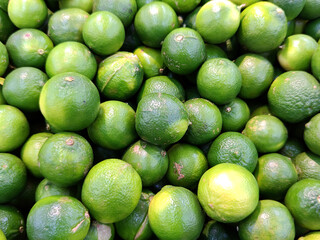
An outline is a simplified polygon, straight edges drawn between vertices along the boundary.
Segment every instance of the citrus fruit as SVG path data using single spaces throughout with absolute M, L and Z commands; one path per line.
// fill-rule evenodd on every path
M 304 179 L 299 181 L 290 187 L 286 195 L 285 200 L 285 204 L 291 213 L 294 218 L 296 223 L 305 228 L 312 230 L 320 230 L 320 218 L 319 214 L 320 204 L 320 180 L 314 179 L 308 179 Z
M 259 158 L 257 167 L 254 173 L 258 183 L 259 187 L 260 195 L 265 198 L 269 199 L 278 200 L 283 200 L 284 197 L 288 189 L 298 180 L 298 176 L 295 168 L 290 158 L 277 153 L 271 153 L 262 156 Z
M 7 75 L 3 87 L 2 91 L 5 99 L 7 103 L 20 109 L 27 112 L 32 112 L 39 111 L 39 99 L 41 90 L 44 85 L 48 79 L 47 75 L 40 70 L 36 68 L 30 67 L 22 67 L 14 70 Z
M 156 1 L 154 0 L 136 0 L 137 6 L 138 10 L 139 9 L 143 6 L 151 2 Z
M 128 148 L 124 154 L 122 160 L 127 162 L 132 165 L 132 166 L 137 172 L 140 176 L 142 181 L 142 185 L 145 187 L 154 185 L 164 177 L 167 171 L 169 162 L 167 153 L 164 149 L 141 140 L 139 140 Z
M 120 221 L 115 223 L 116 230 L 120 237 L 125 240 L 129 240 L 134 239 L 138 240 L 149 239 L 152 237 L 153 233 L 150 226 L 148 212 L 149 205 L 154 195 L 151 191 L 145 190 L 141 194 L 141 196 L 137 206 L 131 214 L 126 218 Z
M 226 224 L 221 223 L 214 220 L 210 220 L 205 226 L 202 232 L 200 239 L 203 240 L 209 239 L 212 240 L 238 240 L 238 234 L 236 228 L 233 227 Z
M 237 5 L 242 6 L 242 8 L 248 7 L 250 5 L 260 1 L 261 0 L 231 0 L 231 2 L 235 3 Z M 204 0 L 207 1 L 209 0 Z
M 135 54 L 127 52 L 119 52 L 102 61 L 99 66 L 97 75 L 96 80 L 96 85 L 99 90 L 105 97 L 109 99 L 122 100 L 126 100 L 133 96 L 138 90 L 142 84 L 144 71 L 139 58 Z
M 231 61 L 225 58 L 215 58 L 206 61 L 201 67 L 198 73 L 197 78 L 197 87 L 199 92 L 202 97 L 206 98 L 216 104 L 226 104 L 230 102 L 235 99 L 239 92 L 241 88 L 242 80 L 241 74 L 237 66 Z
M 267 0 L 272 3 L 273 3 L 283 9 L 287 18 L 288 21 L 295 19 L 300 13 L 302 10 L 306 2 L 306 0 L 294 0 L 290 1 L 282 0 Z
M 187 13 L 191 11 L 195 8 L 196 8 L 199 3 L 202 1 L 200 0 L 163 0 L 163 2 L 165 2 L 171 6 L 177 13 Z
M 283 10 L 274 4 L 269 2 L 262 1 L 253 4 L 243 10 L 240 16 L 241 19 L 239 28 L 237 33 L 237 37 L 240 43 L 247 49 L 252 52 L 256 52 L 260 53 L 272 50 L 278 47 L 282 43 L 286 36 L 287 28 L 287 23 L 286 16 Z
M 31 209 L 27 218 L 27 231 L 28 239 L 32 240 L 39 239 L 47 239 L 56 240 L 60 239 L 79 240 L 83 240 L 88 232 L 90 225 L 90 216 L 87 210 L 79 200 L 69 196 L 49 196 L 51 197 L 44 198 L 38 201 Z
M 189 13 L 188 14 L 184 19 L 183 26 L 194 29 L 195 31 L 196 29 L 196 17 L 201 7 L 202 6 L 199 6 L 197 7 Z
M 44 198 L 52 196 L 70 196 L 75 195 L 71 188 L 63 187 L 57 185 L 45 178 L 39 183 L 36 189 L 35 196 L 35 200 L 36 202 Z
M 184 97 L 185 93 L 183 87 L 180 82 L 172 78 L 170 78 L 166 76 L 156 76 L 150 78 L 146 80 L 139 91 L 137 98 L 138 103 L 144 96 L 145 96 L 151 93 L 163 93 L 171 95 L 177 98 L 182 101 L 184 101 L 185 95 Z
M 41 92 L 39 103 L 41 112 L 48 122 L 58 129 L 69 131 L 76 131 L 81 130 L 89 126 L 96 118 L 99 112 L 100 97 L 97 89 L 90 79 L 85 76 L 78 73 L 68 72 L 57 75 L 51 78 L 44 86 Z M 61 46 L 63 43 L 57 46 Z
M 184 75 L 189 74 L 193 72 L 204 62 L 206 58 L 206 54 L 205 45 L 202 38 L 199 33 L 192 29 L 188 28 L 178 28 L 171 31 L 166 37 L 162 45 L 161 52 L 164 62 L 168 69 L 174 73 Z
M 224 131 L 241 131 L 249 119 L 250 117 L 250 111 L 248 105 L 244 101 L 239 98 L 236 98 L 229 103 L 220 107 L 220 108 L 222 119 L 223 126 L 222 126 Z
M 83 26 L 89 15 L 86 11 L 78 8 L 70 8 L 68 9 L 63 9 L 59 11 L 54 12 L 54 14 L 50 18 L 48 24 L 48 29 L 47 33 L 55 45 L 64 42 L 68 41 L 72 41 L 83 42 L 82 31 Z
M 0 134 L 1 138 L 0 147 L 0 152 L 9 152 L 14 150 L 21 146 L 24 143 L 28 136 L 30 131 L 29 124 L 24 114 L 18 109 L 12 106 L 8 105 L 0 105 Z
M 136 139 L 137 135 L 135 129 L 135 111 L 127 104 L 123 102 L 117 101 L 112 100 L 101 103 L 99 111 L 98 116 L 88 128 L 88 133 L 91 140 L 95 143 L 102 147 L 115 150 L 122 149 L 128 146 Z
M 64 42 L 56 46 L 55 46 L 48 56 L 45 67 L 47 74 L 50 78 L 58 74 L 68 72 L 74 72 L 79 73 L 87 77 L 92 80 L 96 73 L 97 69 L 97 63 L 94 56 L 84 44 L 77 42 Z
M 239 26 L 240 22 L 240 12 L 236 5 L 230 1 L 226 0 L 217 0 L 213 1 L 210 1 L 201 7 L 196 17 L 196 29 L 207 43 L 215 44 L 222 43 L 233 36 L 236 32 Z
M 317 18 L 317 19 L 309 21 L 305 26 L 304 31 L 304 33 L 312 37 L 317 41 L 319 41 L 320 37 L 320 18 Z
M 293 70 L 307 70 L 310 68 L 311 62 L 312 57 L 318 46 L 318 43 L 311 37 L 305 34 L 296 34 L 288 37 L 285 41 L 281 48 L 278 52 L 278 60 L 280 64 L 284 69 L 288 71 Z
M 316 240 L 320 238 L 320 231 L 316 231 L 314 232 L 308 233 L 308 234 L 304 236 L 299 238 L 298 240 Z
M 319 13 L 320 7 L 320 1 L 316 0 L 306 0 L 306 1 L 302 10 L 299 16 L 301 18 L 310 20 L 315 19 L 319 17 L 320 17 L 320 11 Z
M 1 182 L 0 191 L 0 204 L 7 203 L 18 195 L 22 191 L 26 184 L 27 176 L 26 168 L 22 161 L 17 157 L 9 153 L 0 153 L 0 178 Z
M 39 153 L 40 171 L 43 176 L 55 184 L 64 187 L 70 186 L 75 184 L 85 177 L 92 165 L 93 161 L 93 151 L 89 143 L 86 139 L 79 135 L 74 133 L 59 133 L 55 134 L 45 141 L 45 142 L 41 148 Z
M 6 104 L 6 102 L 3 95 L 2 91 L 2 87 L 1 78 L 0 81 L 0 105 L 2 105 Z
M 11 21 L 19 28 L 39 28 L 44 23 L 46 19 L 48 14 L 48 10 L 46 4 L 44 0 L 10 0 L 8 6 L 8 14 L 10 18 Z
M 83 183 L 82 190 L 82 201 L 96 220 L 102 223 L 111 223 L 120 221 L 128 217 L 138 204 L 141 195 L 142 187 L 141 179 L 139 175 L 130 164 L 118 159 L 107 159 L 95 165 L 89 172 Z
M 115 236 L 115 229 L 113 225 L 114 224 L 106 224 L 100 223 L 97 221 L 92 221 L 87 235 L 86 236 L 84 240 L 101 240 L 99 239 L 106 240 L 113 240 Z
M 310 150 L 314 153 L 318 155 L 320 155 L 320 138 L 319 134 L 320 130 L 320 115 L 319 113 L 314 116 L 311 119 L 305 126 L 304 135 L 304 139 L 305 143 Z
M 136 119 L 135 124 L 136 130 L 141 139 L 156 145 L 169 145 L 178 141 L 183 137 L 187 130 L 189 124 L 188 119 L 188 115 L 185 107 L 181 101 L 175 97 L 167 94 L 157 93 L 151 93 L 142 98 L 138 104 L 136 112 Z
M 46 34 L 39 30 L 35 29 L 22 29 L 13 33 L 7 40 L 6 45 L 9 55 L 11 62 L 17 67 L 21 67 L 25 66 L 34 67 L 40 68 L 44 66 L 49 53 L 53 48 L 53 44 L 50 38 Z
M 195 189 L 202 175 L 208 168 L 208 163 L 204 153 L 197 147 L 189 144 L 179 143 L 172 146 L 168 151 L 169 165 L 168 170 L 166 175 L 168 180 L 171 184 L 177 186 L 181 186 L 190 189 Z
M 9 0 L 3 0 L 2 2 L 1 0 L 0 7 L 0 8 L 6 12 L 7 12 L 7 8 Z
M 0 230 L 0 240 L 7 240 L 7 239 L 2 230 Z
M 41 178 L 42 174 L 40 173 L 39 152 L 44 143 L 47 139 L 53 135 L 54 134 L 50 133 L 43 132 L 41 133 L 33 134 L 32 136 L 28 138 L 26 142 L 24 144 L 21 150 L 21 159 L 24 163 L 27 168 L 32 174 L 33 176 Z
M 299 154 L 293 159 L 293 160 L 299 179 L 312 178 L 320 180 L 320 157 L 317 155 L 310 152 L 303 152 Z
M 25 239 L 25 221 L 23 216 L 20 211 L 16 208 L 10 205 L 0 205 L 0 228 L 5 236 L 5 240 Z
M 93 0 L 59 0 L 58 3 L 59 3 L 59 7 L 60 9 L 73 8 L 78 8 L 83 10 L 87 12 L 87 13 L 91 13 L 93 5 Z
M 7 12 L 0 8 L 0 41 L 3 43 L 5 43 L 10 35 L 15 31 L 15 27 L 13 23 L 11 21 L 7 13 Z M 3 0 L 0 4 L 4 2 Z
M 198 145 L 207 143 L 213 139 L 220 134 L 222 127 L 222 119 L 221 114 L 217 106 L 209 101 L 205 99 L 201 98 L 194 98 L 196 99 L 191 99 L 185 102 L 184 104 L 188 114 L 189 120 L 191 124 L 189 126 L 185 136 L 186 141 L 192 144 Z
M 247 123 L 242 133 L 248 137 L 255 145 L 259 153 L 275 152 L 281 149 L 284 145 L 288 137 L 288 132 L 284 124 L 277 118 L 273 116 L 269 115 L 259 115 L 250 119 Z
M 310 74 L 306 72 L 302 71 L 289 71 L 282 74 L 273 81 L 268 92 L 268 99 L 269 107 L 272 113 L 273 114 L 283 120 L 292 123 L 296 123 L 301 121 L 311 116 L 320 111 L 320 86 L 317 80 Z
M 270 110 L 268 106 L 269 105 L 263 105 L 257 108 L 251 113 L 250 118 L 252 118 L 259 115 L 272 115 Z
M 144 71 L 144 75 L 146 79 L 163 74 L 164 70 L 164 66 L 163 61 L 160 50 L 143 46 L 139 46 L 141 47 L 136 48 L 133 53 L 138 57 L 140 61 Z
M 165 38 L 171 31 L 179 26 L 178 18 L 174 10 L 167 4 L 159 1 L 155 1 L 145 5 L 139 9 L 135 17 L 134 21 L 134 25 L 138 36 L 144 45 L 151 47 L 159 48 L 162 42 Z
M 132 22 L 137 11 L 137 4 L 135 0 L 120 0 L 122 1 L 114 0 L 106 0 L 108 1 L 102 0 L 93 0 L 93 12 L 102 11 L 108 11 L 112 13 L 118 17 L 122 22 L 124 26 L 124 27 L 128 27 L 131 23 Z
M 196 239 L 200 236 L 204 223 L 204 215 L 196 195 L 186 188 L 167 185 L 152 198 L 148 211 L 150 227 L 159 239 L 175 240 L 176 239 L 185 239 L 187 240 Z M 186 203 L 188 203 L 188 207 L 186 208 Z
M 204 210 L 209 217 L 220 222 L 227 223 L 237 222 L 244 219 L 253 212 L 257 205 L 259 200 L 259 190 L 258 185 L 253 175 L 245 168 L 235 164 L 227 163 L 221 163 L 211 168 L 204 173 L 199 181 L 198 190 L 198 198 Z
M 9 58 L 7 50 L 5 46 L 1 41 L 0 44 L 0 76 L 3 76 L 6 71 L 9 64 Z
M 305 147 L 303 143 L 303 142 L 300 141 L 300 139 L 294 138 L 288 138 L 288 139 L 282 149 L 279 150 L 279 153 L 292 159 L 296 157 L 299 154 L 305 151 Z
M 317 78 L 319 81 L 320 77 L 320 69 L 319 65 L 320 59 L 320 47 L 318 47 L 314 53 L 311 60 L 311 68 L 313 76 Z
M 87 46 L 94 52 L 99 55 L 109 55 L 114 53 L 118 51 L 121 47 L 124 41 L 125 37 L 125 30 L 123 25 L 121 21 L 117 16 L 110 12 L 106 11 L 98 11 L 100 12 L 95 12 L 91 14 L 85 22 L 82 31 L 83 39 Z
M 255 147 L 253 142 L 247 137 L 239 133 L 235 132 L 224 132 L 215 139 L 210 147 L 208 154 L 208 162 L 211 167 L 217 165 L 221 163 L 231 163 L 239 165 L 247 169 L 248 171 L 253 172 L 257 164 L 258 160 L 258 153 Z
M 239 223 L 239 235 L 242 240 L 251 240 L 255 239 L 264 240 L 274 239 L 289 240 L 293 240 L 295 236 L 295 228 L 293 219 L 288 209 L 282 204 L 276 201 L 272 200 L 261 200 L 257 207 L 254 211 L 249 217 Z
M 262 56 L 257 54 L 248 53 L 240 56 L 236 59 L 235 63 L 238 67 L 240 71 L 242 78 L 242 84 L 241 89 L 239 95 L 241 98 L 248 99 L 253 99 L 258 97 L 262 95 L 268 88 L 271 84 L 274 79 L 274 68 L 269 60 Z
M 214 58 L 227 58 L 227 55 L 223 49 L 216 45 L 210 44 L 205 44 L 206 51 L 207 55 L 207 59 L 205 60 L 208 60 Z

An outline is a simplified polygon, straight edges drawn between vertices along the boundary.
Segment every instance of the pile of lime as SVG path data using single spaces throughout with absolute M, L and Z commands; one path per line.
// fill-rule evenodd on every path
M 0 0 L 0 240 L 107 240 L 111 239 L 138 240 L 156 239 L 167 240 L 320 240 L 320 0 L 99 0 Z

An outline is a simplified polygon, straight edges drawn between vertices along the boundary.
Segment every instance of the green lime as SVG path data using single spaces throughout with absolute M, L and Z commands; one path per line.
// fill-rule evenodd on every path
M 183 87 L 180 82 L 172 78 L 170 78 L 166 76 L 156 76 L 150 78 L 146 80 L 140 89 L 139 94 L 138 92 L 137 100 L 138 102 L 145 96 L 151 93 L 163 93 L 171 95 L 177 98 L 181 101 L 184 101 L 185 97 L 185 93 Z
M 138 240 L 151 239 L 153 233 L 150 226 L 148 213 L 149 205 L 154 196 L 154 194 L 148 190 L 144 190 L 141 194 L 141 196 L 137 206 L 129 216 L 121 221 L 115 223 L 116 230 L 120 237 L 125 240 L 129 240 L 133 239 Z
M 88 17 L 83 26 L 82 35 L 83 33 L 83 39 L 87 46 L 94 51 L 97 55 L 108 55 L 112 54 L 116 52 L 120 49 L 123 44 L 125 37 L 125 30 L 123 25 L 121 21 L 117 16 L 110 12 L 106 11 L 98 11 L 100 12 L 95 12 Z
M 52 40 L 55 45 L 64 42 L 68 41 L 72 41 L 83 42 L 82 31 L 83 26 L 89 15 L 88 13 L 81 9 L 75 8 L 70 8 L 68 9 L 63 9 L 59 11 L 54 12 L 54 13 L 50 18 L 48 24 L 48 29 L 47 34 Z
M 7 239 L 2 230 L 0 228 L 0 240 L 7 240 Z
M 7 153 L 0 153 L 0 178 L 1 182 L 0 191 L 0 204 L 7 203 L 18 195 L 24 188 L 26 184 L 27 176 L 26 168 L 22 161 L 17 157 L 11 154 Z
M 184 18 L 183 26 L 194 29 L 195 31 L 196 29 L 196 18 L 199 11 L 201 7 L 202 6 L 199 6 L 197 7 Z
M 50 78 L 58 74 L 68 72 L 74 72 L 82 74 L 92 80 L 96 73 L 97 69 L 97 64 L 96 60 L 94 56 L 84 44 L 77 42 L 64 42 L 56 46 L 55 46 L 48 56 L 45 66 L 47 74 Z
M 38 28 L 42 26 L 46 19 L 48 14 L 48 10 L 46 4 L 44 0 L 10 0 L 8 6 L 8 14 L 10 18 L 11 21 L 19 28 Z
M 0 8 L 6 12 L 7 12 L 7 9 L 9 0 L 4 0 L 0 2 Z
M 139 9 L 145 5 L 151 2 L 156 1 L 154 0 L 136 0 L 137 6 L 138 10 Z
M 277 118 L 273 116 L 269 115 L 259 115 L 250 119 L 247 123 L 242 133 L 248 137 L 255 145 L 259 153 L 275 152 L 281 149 L 284 145 L 288 137 L 288 132 L 284 124 Z
M 208 163 L 204 153 L 197 147 L 189 144 L 179 143 L 172 146 L 168 151 L 169 165 L 167 173 L 167 178 L 171 184 L 177 186 L 181 186 L 190 189 L 195 189 L 197 186 L 200 179 L 203 174 L 208 168 Z
M 95 1 L 91 0 L 58 0 L 60 9 L 73 8 L 78 8 L 83 10 L 87 12 L 87 13 L 91 13 L 92 12 L 93 2 Z
M 100 98 L 98 90 L 92 82 L 86 76 L 73 72 L 65 72 L 57 75 L 51 78 L 44 86 L 41 92 L 39 103 L 41 112 L 48 122 L 58 129 L 66 131 L 78 131 L 88 127 L 96 118 L 99 112 Z M 61 46 L 63 43 L 57 46 Z
M 197 6 L 201 1 L 202 0 L 163 0 L 163 2 L 165 2 L 171 6 L 176 12 L 181 14 L 183 13 L 187 13 L 195 9 Z
M 299 238 L 298 240 L 318 240 L 320 237 L 320 231 L 316 231 L 314 232 L 308 233 L 308 234 L 304 236 Z
M 105 148 L 115 150 L 122 149 L 130 145 L 136 139 L 137 135 L 135 128 L 135 111 L 127 104 L 123 102 L 117 101 L 112 100 L 101 103 L 98 115 L 91 125 L 88 128 L 88 133 L 91 140 L 96 144 Z
M 197 78 L 197 87 L 199 92 L 202 97 L 206 98 L 216 104 L 226 104 L 234 100 L 240 91 L 242 82 L 241 74 L 235 63 L 225 58 L 215 58 L 206 61 L 201 67 L 198 73 Z
M 80 201 L 70 196 L 49 196 L 51 197 L 44 198 L 38 201 L 31 209 L 27 218 L 27 234 L 29 240 L 43 239 L 58 240 L 64 239 L 73 240 L 77 240 L 84 239 L 90 227 L 90 216 L 88 211 Z
M 138 174 L 130 164 L 118 159 L 107 159 L 95 165 L 89 172 L 83 183 L 82 190 L 82 201 L 88 208 L 93 217 L 98 221 L 102 223 L 112 223 L 120 221 L 129 216 L 136 207 L 139 201 L 141 195 L 142 187 L 141 179 Z
M 0 76 L 3 76 L 6 71 L 9 64 L 9 59 L 8 52 L 5 45 L 1 42 L 0 43 Z
M 310 152 L 303 152 L 299 154 L 293 159 L 293 162 L 299 177 L 300 181 L 301 179 L 312 178 L 320 180 L 320 156 L 317 155 Z
M 275 49 L 282 43 L 286 36 L 287 28 L 287 21 L 285 13 L 281 8 L 272 3 L 264 1 L 258 2 L 253 4 L 246 8 L 241 14 L 241 19 L 239 28 L 237 33 L 237 37 L 240 43 L 251 52 L 257 52 L 259 53 L 269 51 Z
M 15 27 L 13 23 L 11 21 L 7 13 L 7 12 L 0 8 L 0 41 L 3 43 L 5 43 L 10 35 L 15 31 Z M 0 7 L 1 7 L 1 3 L 5 1 L 1 1 L 0 3 Z
M 44 198 L 52 196 L 71 196 L 75 195 L 75 193 L 71 188 L 63 187 L 57 185 L 45 178 L 39 183 L 36 189 L 35 196 L 35 200 L 36 202 Z
M 210 1 L 202 6 L 196 17 L 196 29 L 200 34 L 206 42 L 213 44 L 223 43 L 224 42 L 235 34 L 239 26 L 240 22 L 240 12 L 236 5 L 230 1 L 226 0 L 216 0 L 214 1 Z
M 320 128 L 320 115 L 319 113 L 314 116 L 311 119 L 305 126 L 304 135 L 304 140 L 308 148 L 314 153 L 318 155 L 320 155 L 320 138 L 319 134 Z
M 288 138 L 288 139 L 282 149 L 279 150 L 279 153 L 292 159 L 293 159 L 299 154 L 305 151 L 305 147 L 303 142 L 296 138 Z
M 200 240 L 239 240 L 238 234 L 236 228 L 228 225 L 226 224 L 221 223 L 214 220 L 210 220 L 205 226 L 203 230 L 201 235 Z
M 192 144 L 198 145 L 208 143 L 220 134 L 222 127 L 222 119 L 221 114 L 217 106 L 209 101 L 205 99 L 201 98 L 196 98 L 186 101 L 184 104 L 188 114 L 189 120 L 191 124 L 190 124 L 186 133 L 184 137 L 186 141 Z
M 3 95 L 7 103 L 20 109 L 27 112 L 32 112 L 39 111 L 39 99 L 42 88 L 48 79 L 47 75 L 40 70 L 36 68 L 30 67 L 21 67 L 14 70 L 7 75 L 2 88 Z
M 92 221 L 90 227 L 89 231 L 84 240 L 113 240 L 115 237 L 115 229 L 113 224 L 106 224 L 100 223 L 97 221 Z
M 155 145 L 169 145 L 178 141 L 183 137 L 186 132 L 188 128 L 189 123 L 188 119 L 188 115 L 185 107 L 181 101 L 175 97 L 167 94 L 157 93 L 151 93 L 142 98 L 138 104 L 136 112 L 136 119 L 135 124 L 136 130 L 138 134 L 142 139 Z
M 250 118 L 252 118 L 259 115 L 272 115 L 270 110 L 268 106 L 269 105 L 263 105 L 259 107 L 258 107 L 251 113 Z
M 290 158 L 277 153 L 271 153 L 262 156 L 259 158 L 257 167 L 254 173 L 258 183 L 259 187 L 260 195 L 265 198 L 269 199 L 278 200 L 283 200 L 287 191 L 294 183 L 298 181 L 298 176 L 295 167 L 292 162 Z
M 261 0 L 231 0 L 231 2 L 235 3 L 237 5 L 242 7 L 243 8 L 250 6 L 250 5 L 260 1 Z M 210 1 L 208 0 L 201 0 L 204 1 Z
M 29 138 L 27 140 L 23 146 L 21 150 L 21 159 L 24 163 L 29 171 L 31 172 L 33 176 L 41 178 L 42 177 L 43 177 L 40 171 L 39 152 L 41 148 L 47 139 L 53 135 L 54 134 L 50 133 L 42 132 L 43 133 L 38 133 L 33 135 Z
M 198 187 L 198 198 L 204 210 L 211 219 L 226 223 L 232 223 L 242 220 L 251 214 L 257 206 L 259 199 L 259 189 L 255 178 L 247 169 L 238 165 L 229 163 L 221 163 L 211 168 L 204 173 L 201 178 Z
M 15 150 L 23 144 L 27 138 L 29 134 L 30 130 L 28 121 L 23 113 L 19 109 L 9 105 L 0 105 L 0 134 L 1 138 L 0 147 L 0 152 L 9 152 Z
M 10 205 L 0 205 L 0 228 L 5 236 L 4 240 L 16 240 L 25 239 L 25 221 L 23 216 L 20 211 L 16 208 Z
M 291 213 L 295 220 L 297 224 L 301 226 L 310 230 L 320 230 L 320 215 L 318 214 L 320 210 L 320 180 L 314 179 L 308 179 L 304 179 L 299 181 L 290 187 L 286 195 L 285 200 L 285 204 Z
M 210 147 L 208 154 L 208 162 L 211 167 L 217 165 L 221 163 L 231 163 L 239 165 L 247 169 L 248 171 L 253 172 L 256 167 L 258 160 L 258 153 L 253 142 L 247 137 L 239 133 L 235 132 L 225 132 L 220 135 L 215 139 Z
M 287 122 L 294 123 L 300 122 L 308 117 L 312 116 L 320 110 L 320 86 L 318 81 L 310 74 L 306 72 L 302 71 L 289 71 L 282 74 L 273 81 L 268 92 L 268 99 L 269 107 L 271 111 L 274 115 Z
M 152 230 L 159 239 L 173 240 L 180 239 L 196 239 L 200 236 L 204 223 L 205 218 L 196 195 L 186 188 L 166 185 L 153 198 L 150 204 L 148 213 L 149 215 L 149 220 Z
M 50 38 L 46 34 L 39 30 L 35 29 L 22 29 L 13 33 L 7 40 L 6 45 L 10 58 L 13 64 L 17 67 L 21 67 L 25 66 L 41 68 L 45 65 L 48 55 L 53 48 L 53 44 Z
M 144 74 L 143 67 L 139 59 L 135 54 L 127 52 L 119 52 L 102 61 L 99 66 L 96 79 L 96 85 L 102 95 L 109 99 L 121 100 L 123 101 L 128 99 L 134 95 L 139 89 L 142 83 Z
M 164 177 L 168 169 L 169 160 L 167 153 L 164 149 L 141 140 L 139 140 L 127 149 L 122 158 L 122 160 L 127 162 L 132 165 L 137 172 L 140 176 L 142 181 L 142 185 L 145 187 L 154 185 Z
M 222 119 L 223 126 L 222 126 L 224 131 L 241 131 L 244 127 L 250 117 L 250 110 L 248 106 L 244 101 L 239 98 L 236 98 L 229 103 L 220 107 L 220 108 Z
M 264 57 L 260 55 L 248 53 L 241 56 L 236 59 L 235 63 L 238 67 L 240 71 L 242 78 L 242 84 L 239 96 L 246 99 L 253 99 L 258 97 L 262 95 L 269 87 L 274 79 L 274 68 L 270 62 Z
M 299 17 L 303 19 L 312 20 L 320 17 L 320 4 L 319 0 L 306 0 L 306 1 L 302 10 L 299 16 Z
M 151 48 L 145 46 L 141 46 L 136 49 L 135 49 L 133 53 L 138 57 L 140 61 L 144 71 L 144 75 L 146 79 L 163 74 L 164 70 L 164 65 L 160 50 Z
M 73 185 L 77 183 L 86 176 L 93 163 L 93 151 L 89 143 L 86 139 L 79 135 L 74 133 L 57 133 L 52 136 L 46 140 L 40 150 L 39 155 L 40 171 L 42 175 L 50 181 L 59 186 L 66 187 Z
M 174 73 L 184 75 L 189 74 L 195 71 L 206 59 L 206 51 L 204 42 L 202 38 L 199 33 L 192 29 L 188 28 L 177 28 L 169 33 L 165 39 L 162 45 L 161 52 L 164 62 L 168 69 Z
M 320 69 L 319 65 L 320 59 L 320 47 L 318 47 L 314 53 L 311 60 L 311 68 L 313 76 L 319 80 L 320 78 Z
M 304 33 L 312 37 L 317 41 L 319 41 L 320 37 L 320 18 L 319 18 L 312 20 L 307 23 L 304 29 Z
M 288 37 L 285 41 L 281 48 L 278 52 L 278 60 L 282 68 L 288 71 L 295 70 L 306 70 L 310 69 L 312 57 L 318 46 L 318 43 L 311 37 L 305 34 L 296 34 Z
M 134 25 L 137 33 L 139 37 L 143 44 L 149 47 L 153 47 L 158 48 L 160 47 L 162 42 L 165 38 L 171 31 L 179 26 L 178 18 L 174 10 L 167 4 L 159 1 L 155 1 L 145 5 L 139 9 L 135 17 L 134 21 Z
M 289 1 L 285 0 L 267 0 L 272 3 L 273 3 L 283 9 L 287 18 L 288 21 L 295 19 L 300 13 L 302 10 L 306 2 L 306 0 L 293 0 Z
M 293 240 L 295 236 L 295 230 L 294 221 L 288 209 L 284 205 L 279 202 L 272 200 L 261 200 L 253 213 L 239 224 L 239 235 L 242 240 L 250 240 L 254 239 L 265 240 L 274 239 L 289 240 Z
M 120 19 L 125 27 L 128 27 L 132 22 L 137 11 L 137 4 L 135 0 L 120 0 L 122 1 L 114 0 L 93 0 L 93 12 L 102 11 L 107 11 L 112 13 Z
M 206 60 L 212 59 L 215 58 L 227 58 L 227 55 L 223 49 L 216 45 L 210 44 L 205 44 L 206 51 L 207 55 L 207 59 Z

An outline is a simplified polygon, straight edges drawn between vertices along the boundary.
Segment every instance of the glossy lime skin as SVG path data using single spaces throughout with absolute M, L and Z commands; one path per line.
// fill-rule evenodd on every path
M 0 41 L 3 43 L 5 43 L 10 35 L 14 32 L 16 28 L 12 22 L 11 21 L 7 13 L 2 9 L 0 9 Z
M 292 160 L 299 154 L 305 151 L 306 149 L 304 143 L 300 139 L 294 138 L 288 138 L 288 139 L 286 142 L 286 143 L 283 148 L 279 150 L 279 153 L 292 159 Z
M 135 17 L 134 21 L 134 25 L 137 33 L 143 44 L 149 47 L 159 48 L 161 45 L 161 43 L 165 38 L 171 31 L 179 26 L 178 18 L 176 14 L 172 8 L 168 4 L 159 1 L 155 1 L 145 5 L 141 8 L 140 8 Z
M 45 67 L 47 74 L 50 78 L 58 74 L 68 72 L 74 72 L 82 74 L 92 80 L 96 73 L 97 69 L 97 64 L 96 60 L 94 56 L 91 52 L 84 44 L 77 42 L 64 42 L 54 47 L 54 48 L 50 53 L 47 59 Z
M 320 59 L 320 47 L 318 47 L 314 53 L 311 60 L 311 68 L 313 76 L 319 80 L 320 78 L 320 69 L 319 65 Z
M 25 220 L 23 216 L 19 210 L 15 207 L 10 205 L 1 205 L 0 208 L 0 228 L 5 236 L 3 239 L 0 233 L 0 239 L 3 240 L 16 240 L 25 239 Z
M 275 239 L 290 240 L 294 239 L 295 235 L 295 230 L 294 222 L 293 218 L 287 208 L 282 204 L 276 201 L 270 200 L 261 200 L 253 213 L 249 217 L 239 223 L 239 235 L 242 240 L 260 239 L 263 240 Z
M 2 183 L 0 187 L 0 203 L 5 204 L 17 196 L 22 191 L 25 186 L 27 178 L 27 174 L 25 166 L 21 160 L 17 157 L 9 153 L 0 153 L 0 162 L 1 166 L 0 171 L 0 178 Z
M 320 197 L 320 180 L 312 179 L 304 179 L 299 181 L 290 187 L 286 195 L 285 200 L 285 204 L 291 213 L 297 223 L 301 226 L 310 230 L 320 230 L 320 218 L 318 213 L 320 208 L 319 195 Z
M 115 229 L 114 224 L 104 224 L 94 220 L 91 224 L 88 233 L 85 238 L 84 240 L 98 240 L 102 238 L 102 239 L 109 240 L 113 240 L 115 237 Z
M 316 0 L 306 0 L 306 1 L 302 10 L 300 13 L 299 17 L 303 19 L 305 19 L 312 20 L 317 18 L 320 17 L 319 8 L 320 10 L 320 3 Z
M 92 12 L 93 4 L 93 0 L 59 0 L 59 5 L 60 9 L 75 8 L 81 9 L 87 12 L 87 13 L 91 13 Z
M 6 45 L 10 58 L 13 64 L 17 67 L 21 67 L 26 66 L 40 68 L 44 66 L 46 62 L 48 55 L 53 48 L 53 44 L 50 38 L 46 34 L 39 30 L 35 29 L 31 29 L 22 29 L 15 32 L 7 39 Z
M 44 0 L 12 0 L 14 1 L 9 1 L 8 8 L 8 14 L 12 22 L 19 28 L 39 28 L 44 23 L 46 19 L 48 14 L 48 10 L 46 4 Z
M 9 59 L 8 52 L 5 46 L 1 41 L 0 43 L 0 76 L 4 76 L 3 75 L 6 71 L 9 64 Z
M 317 19 L 310 21 L 307 23 L 304 29 L 304 33 L 312 37 L 317 41 L 319 41 L 320 37 L 320 20 L 318 17 Z
M 223 49 L 216 45 L 211 44 L 207 44 L 205 45 L 206 49 L 207 57 L 206 61 L 207 60 L 215 58 L 227 58 L 227 55 Z
M 319 134 L 320 128 L 320 115 L 319 113 L 314 116 L 311 119 L 305 126 L 304 135 L 304 141 L 309 149 L 314 153 L 318 155 L 320 155 L 320 138 Z
M 163 2 L 165 2 L 171 6 L 176 12 L 180 14 L 187 13 L 191 11 L 195 8 L 197 7 L 197 5 L 202 1 L 200 0 L 163 0 Z
M 285 1 L 282 0 L 269 0 L 269 2 L 271 2 L 280 7 L 284 10 L 288 21 L 295 19 L 300 13 L 302 10 L 306 2 L 306 0 Z
M 299 154 L 293 159 L 293 162 L 297 171 L 299 179 L 302 180 L 300 179 L 312 178 L 320 180 L 320 159 L 319 155 L 314 154 L 310 152 L 303 152 Z

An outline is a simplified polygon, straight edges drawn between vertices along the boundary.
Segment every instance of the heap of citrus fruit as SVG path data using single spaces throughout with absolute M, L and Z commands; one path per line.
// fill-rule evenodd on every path
M 194 240 L 199 239 L 222 240 L 320 240 L 320 0 L 86 0 L 0 0 L 0 240 L 110 240 L 114 239 L 135 240 Z

